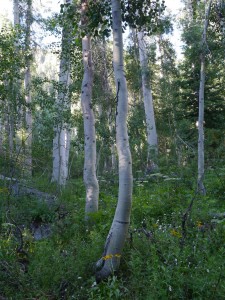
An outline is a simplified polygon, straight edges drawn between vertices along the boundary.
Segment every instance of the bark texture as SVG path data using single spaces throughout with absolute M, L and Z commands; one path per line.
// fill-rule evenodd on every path
M 98 282 L 106 278 L 119 268 L 121 255 L 127 234 L 130 221 L 130 217 L 132 197 L 132 184 L 133 180 L 132 173 L 132 163 L 130 150 L 126 123 L 128 107 L 128 101 L 127 86 L 124 71 L 123 48 L 122 30 L 121 11 L 121 5 L 119 0 L 111 0 L 112 7 L 113 27 L 113 60 L 115 80 L 117 92 L 117 105 L 116 128 L 116 142 L 119 164 L 119 190 L 118 201 L 113 221 L 106 242 L 102 258 L 97 263 L 96 281 Z
M 98 211 L 98 207 L 99 187 L 96 175 L 96 145 L 95 122 L 94 113 L 92 107 L 92 99 L 93 77 L 93 68 L 91 50 L 91 37 L 87 35 L 82 38 L 82 48 L 83 56 L 84 74 L 82 84 L 81 100 L 82 110 L 83 112 L 84 130 L 85 145 L 84 150 L 84 173 L 83 173 L 86 190 L 85 218 L 88 219 L 88 214 Z M 87 7 L 88 1 L 84 0 L 82 3 L 82 25 L 85 26 L 87 21 L 85 14 Z
M 219 13 L 220 25 L 221 30 L 223 37 L 224 39 L 225 37 L 225 17 L 223 13 L 221 12 L 224 10 L 224 6 L 225 6 L 224 0 L 218 0 L 217 3 L 217 9 Z
M 13 10 L 14 22 L 14 26 L 19 25 L 20 23 L 19 8 L 19 0 L 13 0 Z
M 202 38 L 202 52 L 200 58 L 201 67 L 200 76 L 199 98 L 199 107 L 198 128 L 198 178 L 197 182 L 198 186 L 198 191 L 205 196 L 206 192 L 203 181 L 204 179 L 204 171 L 205 173 L 204 166 L 204 100 L 205 78 L 205 66 L 207 42 L 206 38 L 209 18 L 211 8 L 212 0 L 210 0 L 208 4 L 208 8 L 206 9 L 204 26 Z
M 70 149 L 70 128 L 68 120 L 67 121 L 68 117 L 71 107 L 69 91 L 70 79 L 70 35 L 71 25 L 70 27 L 67 20 L 63 29 L 62 38 L 62 48 L 60 61 L 59 80 L 59 88 L 58 97 L 56 103 L 56 108 L 58 117 L 57 124 L 54 129 L 55 135 L 53 141 L 53 163 L 52 182 L 57 182 L 61 186 L 65 186 L 68 176 L 69 153 Z M 72 0 L 68 0 L 64 2 L 70 4 Z
M 16 102 L 16 106 L 15 129 L 15 139 L 16 149 L 17 155 L 20 155 L 23 147 L 22 143 L 23 135 L 23 117 L 24 115 L 23 106 L 20 100 L 22 83 L 20 79 L 16 78 L 14 78 L 13 85 L 13 89 L 14 98 Z M 14 25 L 15 29 L 20 27 L 20 11 L 19 0 L 13 0 L 13 7 Z M 15 50 L 18 56 L 19 52 L 18 41 L 15 41 Z M 21 73 L 21 70 L 18 70 L 16 66 L 15 68 L 15 72 L 20 73 Z
M 115 117 L 112 113 L 112 104 L 111 100 L 115 98 L 112 91 L 109 80 L 109 73 L 107 63 L 107 48 L 105 40 L 102 41 L 102 42 L 98 44 L 96 48 L 96 52 L 98 53 L 98 57 L 94 58 L 94 62 L 97 61 L 96 70 L 98 67 L 98 71 L 99 76 L 101 79 L 101 85 L 103 92 L 104 100 L 105 102 L 103 107 L 104 111 L 102 109 L 102 104 L 101 106 L 101 110 L 100 108 L 101 114 L 99 113 L 100 118 L 102 113 L 105 113 L 107 118 L 107 124 L 112 140 L 110 146 L 110 152 L 111 152 L 109 157 L 105 159 L 104 166 L 104 170 L 111 172 L 111 171 L 115 173 L 117 164 L 116 159 L 116 146 L 114 140 L 114 133 L 115 129 L 114 126 L 115 122 L 114 121 Z
M 144 102 L 146 120 L 147 130 L 148 155 L 148 159 L 155 161 L 158 153 L 158 145 L 156 127 L 155 122 L 153 102 L 151 87 L 150 82 L 149 70 L 148 63 L 148 59 L 146 45 L 144 38 L 144 34 L 143 31 L 139 31 L 141 32 L 138 32 L 138 41 L 139 55 L 141 71 L 142 79 L 142 86 Z
M 30 89 L 31 81 L 31 62 L 32 58 L 31 47 L 31 35 L 32 13 L 32 0 L 27 0 L 26 24 L 25 45 L 26 49 L 25 70 L 25 76 L 24 80 L 25 96 L 26 109 L 25 116 L 26 129 L 25 138 L 25 174 L 28 176 L 32 176 L 32 121 L 31 98 L 31 93 Z

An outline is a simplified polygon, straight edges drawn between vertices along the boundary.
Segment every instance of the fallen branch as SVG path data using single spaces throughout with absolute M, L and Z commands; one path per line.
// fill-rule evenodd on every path
M 193 196 L 191 201 L 188 207 L 182 217 L 182 221 L 181 225 L 182 231 L 181 246 L 184 246 L 187 234 L 186 225 L 189 215 L 191 212 L 193 205 L 194 202 L 196 198 L 197 192 L 196 192 L 194 196 Z

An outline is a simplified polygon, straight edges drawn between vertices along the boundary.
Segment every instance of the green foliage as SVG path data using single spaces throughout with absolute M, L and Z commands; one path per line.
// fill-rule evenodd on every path
M 182 124 L 182 130 L 178 132 L 189 144 L 196 140 L 196 129 L 195 124 L 198 118 L 199 85 L 200 83 L 200 55 L 203 50 L 206 55 L 206 66 L 205 97 L 205 108 L 204 115 L 206 136 L 210 137 L 212 131 L 220 130 L 221 134 L 219 140 L 223 136 L 224 130 L 224 123 L 220 120 L 224 114 L 224 66 L 224 41 L 222 33 L 218 26 L 221 13 L 216 3 L 213 4 L 209 20 L 209 26 L 207 32 L 207 41 L 205 45 L 202 45 L 202 38 L 204 14 L 204 6 L 202 2 L 198 7 L 195 2 L 194 9 L 194 15 L 193 19 L 184 18 L 182 22 L 183 28 L 183 32 L 182 36 L 184 44 L 184 59 L 179 65 L 180 76 L 176 79 L 179 89 L 179 94 L 175 99 L 175 111 L 177 123 Z M 213 149 L 210 145 L 210 140 L 206 141 L 208 153 L 213 154 Z
M 168 167 L 164 173 L 151 174 L 144 179 L 140 177 L 134 183 L 133 208 L 130 228 L 121 262 L 120 272 L 97 285 L 94 278 L 95 263 L 101 257 L 105 238 L 111 225 L 111 220 L 114 214 L 117 198 L 117 185 L 111 181 L 100 181 L 100 202 L 99 212 L 91 215 L 92 225 L 84 224 L 84 187 L 81 180 L 73 181 L 59 195 L 59 199 L 55 206 L 50 207 L 33 198 L 12 199 L 7 205 L 7 189 L 1 187 L 0 192 L 6 196 L 4 201 L 0 202 L 2 214 L 0 232 L 0 285 L 1 295 L 10 299 L 28 299 L 32 298 L 47 299 L 178 299 L 222 299 L 224 294 L 224 253 L 223 242 L 225 237 L 224 220 L 218 213 L 224 213 L 224 179 L 225 175 L 224 168 L 209 169 L 206 174 L 207 197 L 197 196 L 185 225 L 186 235 L 183 236 L 182 218 L 194 195 L 195 183 L 190 175 L 193 169 L 172 169 Z M 49 237 L 38 240 L 34 239 L 30 230 L 30 224 L 36 219 L 41 219 L 42 224 L 50 224 L 52 232 Z M 26 254 L 16 252 L 20 241 L 16 226 L 21 226 Z M 11 221 L 6 211 L 9 204 Z M 39 180 L 37 187 L 44 183 Z M 49 186 L 49 192 L 55 189 Z M 218 214 L 214 219 L 212 214 Z
M 207 191 L 207 197 L 195 196 L 197 133 L 195 125 L 198 113 L 199 57 L 201 50 L 201 23 L 203 12 L 194 0 L 193 5 L 194 19 L 183 22 L 184 59 L 177 69 L 175 53 L 169 41 L 163 35 L 159 45 L 161 52 L 157 62 L 155 44 L 149 54 L 150 76 L 153 93 L 159 140 L 159 172 L 145 175 L 147 153 L 143 103 L 139 101 L 141 85 L 137 49 L 131 45 L 126 54 L 126 76 L 131 97 L 128 124 L 133 161 L 134 187 L 131 221 L 119 272 L 97 285 L 94 278 L 95 264 L 101 257 L 106 236 L 110 228 L 117 202 L 118 175 L 108 172 L 109 148 L 114 141 L 114 123 L 116 100 L 110 85 L 112 81 L 111 54 L 107 49 L 102 55 L 96 46 L 93 55 L 95 62 L 93 101 L 93 108 L 96 114 L 98 167 L 100 184 L 99 211 L 90 215 L 88 224 L 84 222 L 84 207 L 85 189 L 81 179 L 83 164 L 83 120 L 79 109 L 75 109 L 73 117 L 54 104 L 58 92 L 64 92 L 64 87 L 47 78 L 33 77 L 32 87 L 33 139 L 33 168 L 35 179 L 32 183 L 37 189 L 58 195 L 58 201 L 52 206 L 33 197 L 23 196 L 14 198 L 5 182 L 0 183 L 0 298 L 24 300 L 29 299 L 51 300 L 56 299 L 150 299 L 223 299 L 225 293 L 224 280 L 224 219 L 225 169 L 220 167 L 224 164 L 224 61 L 224 41 L 220 26 L 221 16 L 213 5 L 208 35 L 207 62 L 205 126 L 206 164 L 205 184 Z M 0 53 L 1 57 L 0 74 L 0 110 L 6 117 L 4 101 L 9 103 L 8 108 L 15 121 L 19 120 L 18 104 L 24 105 L 24 94 L 15 90 L 15 82 L 23 78 L 24 62 L 24 33 L 18 28 L 15 32 L 11 29 L 0 33 Z M 79 6 L 61 5 L 61 14 L 46 22 L 49 30 L 59 32 L 62 27 L 71 29 L 72 41 L 62 54 L 71 56 L 73 84 L 69 88 L 73 104 L 78 104 L 81 82 L 82 65 L 80 36 L 85 34 L 79 27 Z M 76 130 L 76 137 L 71 142 L 70 179 L 65 189 L 61 189 L 50 183 L 53 126 L 63 121 L 70 123 Z M 158 16 L 164 8 L 164 1 L 122 1 L 124 27 L 128 25 L 139 28 L 145 25 L 150 33 L 162 31 L 170 23 Z M 109 1 L 90 1 L 88 15 L 90 32 L 96 36 L 108 36 L 111 19 Z M 21 174 L 20 160 L 4 155 L 0 162 L 4 174 L 17 175 Z M 34 233 L 35 225 L 38 229 L 45 226 L 50 229 L 50 234 L 37 239 Z M 185 220 L 184 215 L 194 196 L 193 205 Z
M 165 9 L 165 1 L 157 1 L 147 0 L 143 1 L 137 0 L 122 0 L 121 4 L 123 27 L 124 31 L 127 26 L 134 28 L 145 28 L 148 32 L 153 33 L 165 31 L 169 31 L 171 26 L 169 18 L 165 17 L 163 13 Z M 84 30 L 87 32 L 91 33 L 92 36 L 104 36 L 109 37 L 111 30 L 112 23 L 111 8 L 111 2 L 108 0 L 106 1 L 89 1 L 87 14 L 88 20 L 88 25 Z

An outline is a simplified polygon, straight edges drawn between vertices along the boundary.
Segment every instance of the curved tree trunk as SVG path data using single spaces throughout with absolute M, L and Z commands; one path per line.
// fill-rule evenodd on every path
M 149 73 L 148 60 L 146 46 L 144 38 L 144 34 L 143 31 L 139 31 L 137 35 L 138 35 L 138 41 L 139 55 L 140 63 L 142 78 L 142 86 L 144 102 L 146 120 L 147 130 L 148 155 L 148 160 L 151 160 L 152 162 L 156 162 L 156 160 L 158 152 L 158 145 L 156 128 L 155 121 L 153 104 L 152 93 L 150 83 Z
M 208 25 L 209 16 L 211 8 L 212 0 L 210 0 L 205 15 L 205 20 L 202 38 L 202 52 L 200 58 L 201 66 L 200 77 L 199 98 L 199 108 L 198 129 L 198 178 L 197 182 L 198 186 L 198 191 L 205 196 L 206 192 L 203 181 L 204 179 L 204 100 L 205 78 L 205 64 L 206 42 L 206 37 Z
M 94 113 L 92 107 L 92 102 L 93 72 L 93 68 L 91 50 L 91 40 L 90 36 L 86 36 L 82 38 L 82 48 L 83 56 L 84 74 L 82 83 L 81 102 L 83 114 L 84 126 L 85 150 L 84 173 L 84 180 L 86 188 L 86 197 L 85 214 L 85 218 L 88 219 L 88 214 L 98 211 L 98 207 L 99 187 L 96 175 L 96 145 L 95 122 Z M 82 3 L 82 23 L 85 27 L 86 21 L 85 12 L 87 8 L 87 0 L 83 0 Z
M 116 128 L 116 144 L 118 153 L 119 167 L 119 191 L 117 207 L 115 214 L 105 245 L 103 256 L 97 263 L 97 268 L 99 269 L 96 273 L 96 277 L 97 283 L 103 279 L 106 278 L 119 268 L 120 258 L 128 231 L 128 229 L 130 222 L 130 217 L 132 197 L 132 183 L 133 179 L 132 174 L 132 163 L 130 150 L 126 123 L 128 107 L 128 100 L 126 79 L 124 72 L 123 49 L 122 30 L 121 11 L 120 0 L 111 0 L 112 7 L 113 27 L 113 60 L 115 80 L 117 92 L 117 105 Z

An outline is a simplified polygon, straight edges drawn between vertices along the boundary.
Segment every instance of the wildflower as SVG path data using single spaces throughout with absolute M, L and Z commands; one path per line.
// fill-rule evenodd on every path
M 203 225 L 204 224 L 200 221 L 197 221 L 196 224 L 198 228 L 201 228 Z
M 181 238 L 182 236 L 180 232 L 174 229 L 173 228 L 170 232 L 171 235 L 176 237 Z
M 8 194 L 9 192 L 8 188 L 2 187 L 4 188 L 0 188 L 0 193 L 3 193 Z

